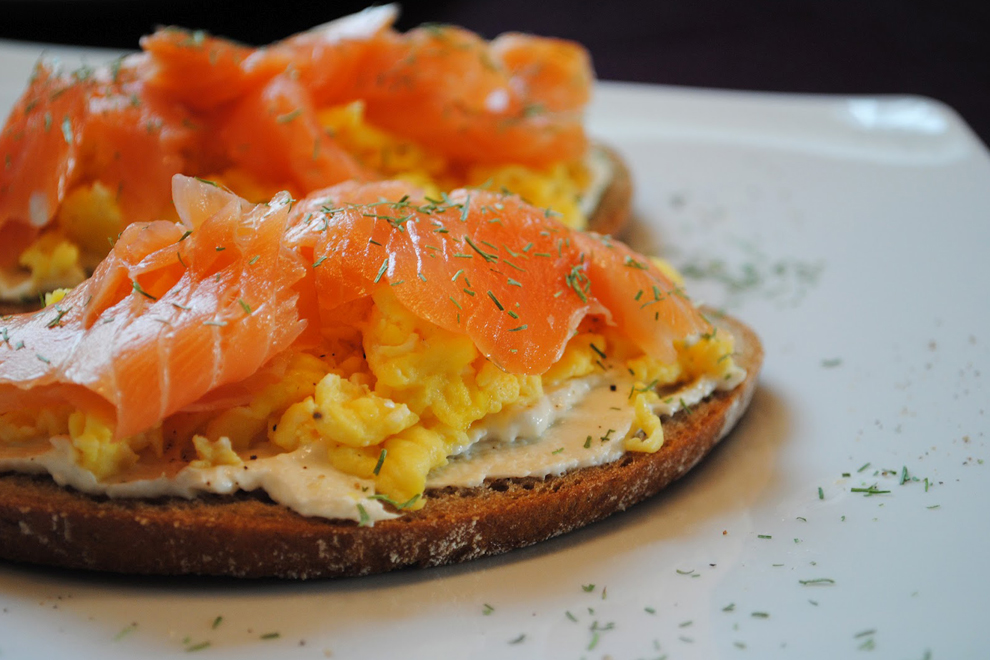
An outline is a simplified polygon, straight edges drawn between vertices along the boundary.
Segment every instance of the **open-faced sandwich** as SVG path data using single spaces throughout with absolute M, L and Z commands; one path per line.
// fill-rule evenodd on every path
M 569 225 L 614 234 L 629 213 L 630 177 L 617 154 L 588 142 L 582 121 L 594 78 L 587 52 L 574 42 L 509 33 L 489 42 L 461 28 L 432 25 L 400 33 L 391 28 L 397 9 L 387 5 L 347 17 L 260 49 L 194 31 L 166 27 L 141 40 L 142 51 L 104 65 L 65 70 L 50 62 L 39 62 L 22 97 L 10 112 L 0 142 L 0 304 L 36 304 L 40 293 L 82 282 L 129 223 L 175 218 L 169 184 L 176 172 L 214 180 L 253 202 L 264 202 L 283 189 L 297 197 L 346 180 L 403 179 L 423 188 L 433 197 L 463 186 L 513 191 L 537 207 L 555 209 Z
M 295 201 L 286 192 L 256 206 L 214 184 L 176 175 L 173 201 L 180 219 L 127 226 L 93 276 L 71 290 L 51 294 L 45 309 L 0 320 L 0 556 L 14 560 L 109 571 L 303 577 L 350 575 L 448 563 L 509 551 L 586 525 L 651 495 L 689 470 L 728 432 L 749 403 L 763 357 L 758 339 L 743 323 L 694 308 L 670 269 L 605 236 L 575 231 L 515 195 L 466 188 L 432 198 L 407 182 L 344 183 Z

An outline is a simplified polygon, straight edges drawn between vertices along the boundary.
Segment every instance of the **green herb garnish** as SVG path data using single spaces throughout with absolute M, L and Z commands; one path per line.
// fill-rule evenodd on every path
M 494 262 L 498 261 L 498 257 L 494 254 L 488 253 L 479 248 L 472 240 L 468 235 L 464 235 L 463 239 L 472 249 L 485 259 L 486 262 Z
M 385 273 L 389 265 L 390 257 L 386 257 L 383 262 L 373 282 L 377 284 Z
M 139 625 L 135 622 L 125 627 L 121 630 L 114 636 L 113 641 L 118 641 L 136 630 Z
M 377 476 L 378 475 L 385 460 L 387 453 L 387 449 L 383 448 L 381 451 L 374 469 L 373 470 L 373 474 Z
M 158 298 L 145 291 L 137 281 L 132 281 L 132 289 L 141 295 L 146 297 L 154 301 L 158 301 Z
M 865 488 L 853 488 L 849 490 L 854 493 L 863 493 L 867 496 L 890 493 L 892 491 L 886 490 L 881 490 L 875 485 Z
M 297 118 L 302 112 L 302 108 L 298 108 L 294 110 L 287 113 L 282 114 L 276 117 L 276 121 L 281 124 L 289 123 Z

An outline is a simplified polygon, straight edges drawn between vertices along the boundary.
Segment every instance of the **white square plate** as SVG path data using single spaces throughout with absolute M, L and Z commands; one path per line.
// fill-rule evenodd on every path
M 720 447 L 687 477 L 651 500 L 590 528 L 507 556 L 451 567 L 355 579 L 301 583 L 190 579 L 145 579 L 0 565 L 0 655 L 5 658 L 160 658 L 196 651 L 206 658 L 283 658 L 748 658 L 971 658 L 985 655 L 990 546 L 987 432 L 990 398 L 990 160 L 986 149 L 951 110 L 929 99 L 818 97 L 701 91 L 604 83 L 591 109 L 591 131 L 626 155 L 636 180 L 636 224 L 627 237 L 639 249 L 661 253 L 686 272 L 693 297 L 724 308 L 756 328 L 765 342 L 768 360 L 750 413 Z M 0 42 L 0 112 L 5 113 L 20 93 L 39 49 Z

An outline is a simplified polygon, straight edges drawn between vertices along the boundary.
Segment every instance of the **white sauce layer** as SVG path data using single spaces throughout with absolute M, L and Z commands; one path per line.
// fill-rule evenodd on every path
M 292 451 L 245 461 L 243 465 L 225 465 L 206 468 L 186 467 L 173 476 L 143 476 L 122 481 L 99 482 L 92 473 L 74 463 L 70 440 L 64 436 L 53 438 L 51 450 L 34 456 L 0 459 L 0 470 L 50 474 L 56 483 L 93 495 L 106 495 L 112 498 L 150 498 L 164 496 L 177 496 L 191 499 L 202 493 L 230 494 L 239 490 L 250 491 L 262 488 L 272 500 L 304 515 L 334 519 L 362 519 L 358 503 L 372 521 L 398 517 L 385 509 L 382 502 L 368 497 L 374 494 L 374 483 L 338 471 L 328 462 L 326 446 L 321 443 L 314 443 Z
M 514 407 L 489 417 L 474 425 L 470 432 L 475 441 L 461 453 L 452 457 L 447 465 L 433 471 L 428 478 L 428 487 L 459 486 L 478 486 L 487 478 L 519 477 L 559 475 L 571 469 L 604 463 L 618 458 L 623 452 L 623 441 L 633 422 L 633 410 L 629 403 L 630 379 L 626 378 L 607 379 L 597 376 L 577 380 L 551 392 L 533 406 Z
M 447 465 L 431 472 L 426 488 L 450 486 L 476 487 L 488 478 L 543 477 L 616 460 L 624 453 L 623 442 L 633 422 L 634 412 L 630 403 L 631 379 L 624 371 L 613 371 L 572 381 L 550 392 L 531 406 L 512 406 L 475 424 L 469 431 L 469 442 L 458 450 Z M 192 498 L 203 492 L 222 494 L 262 489 L 276 502 L 306 516 L 371 522 L 398 517 L 373 496 L 375 483 L 339 472 L 330 464 L 325 444 L 315 443 L 290 452 L 257 457 L 235 466 L 186 467 L 171 477 L 147 472 L 128 475 L 126 480 L 99 482 L 91 473 L 75 464 L 69 438 L 53 437 L 51 449 L 41 454 L 0 458 L 0 470 L 50 474 L 60 486 L 70 486 L 83 492 L 118 498 L 173 496 Z M 741 370 L 731 379 L 719 382 L 706 377 L 666 393 L 654 412 L 665 417 L 673 414 L 685 406 L 694 406 L 717 389 L 732 389 L 746 374 Z

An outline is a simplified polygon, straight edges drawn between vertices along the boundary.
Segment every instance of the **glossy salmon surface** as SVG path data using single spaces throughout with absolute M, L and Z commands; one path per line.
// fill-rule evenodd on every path
M 515 196 L 467 188 L 432 200 L 406 182 L 347 183 L 318 191 L 296 202 L 283 192 L 266 204 L 254 205 L 210 183 L 176 175 L 172 189 L 181 223 L 155 222 L 132 225 L 122 235 L 93 276 L 57 302 L 36 313 L 4 317 L 0 333 L 0 412 L 58 400 L 114 418 L 117 437 L 142 432 L 168 416 L 245 382 L 290 349 L 315 342 L 338 326 L 349 307 L 387 288 L 407 311 L 448 331 L 469 337 L 483 356 L 506 372 L 537 375 L 552 367 L 583 320 L 593 316 L 613 325 L 643 352 L 662 361 L 676 362 L 677 345 L 712 328 L 682 293 L 649 259 L 606 237 L 574 231 Z
M 67 71 L 39 62 L 25 93 L 12 110 L 0 135 L 0 231 L 23 247 L 42 230 L 58 223 L 58 210 L 72 189 L 98 182 L 113 192 L 126 224 L 172 216 L 169 181 L 175 173 L 204 177 L 233 169 L 265 190 L 285 189 L 298 196 L 348 179 L 375 180 L 384 175 L 361 162 L 318 119 L 320 109 L 358 102 L 373 124 L 458 165 L 510 163 L 538 167 L 582 157 L 587 145 L 580 117 L 594 79 L 588 54 L 576 43 L 514 34 L 490 42 L 456 27 L 431 26 L 400 33 L 391 28 L 395 8 L 381 7 L 330 23 L 263 48 L 249 47 L 200 32 L 165 27 L 141 40 L 141 52 L 103 66 Z

